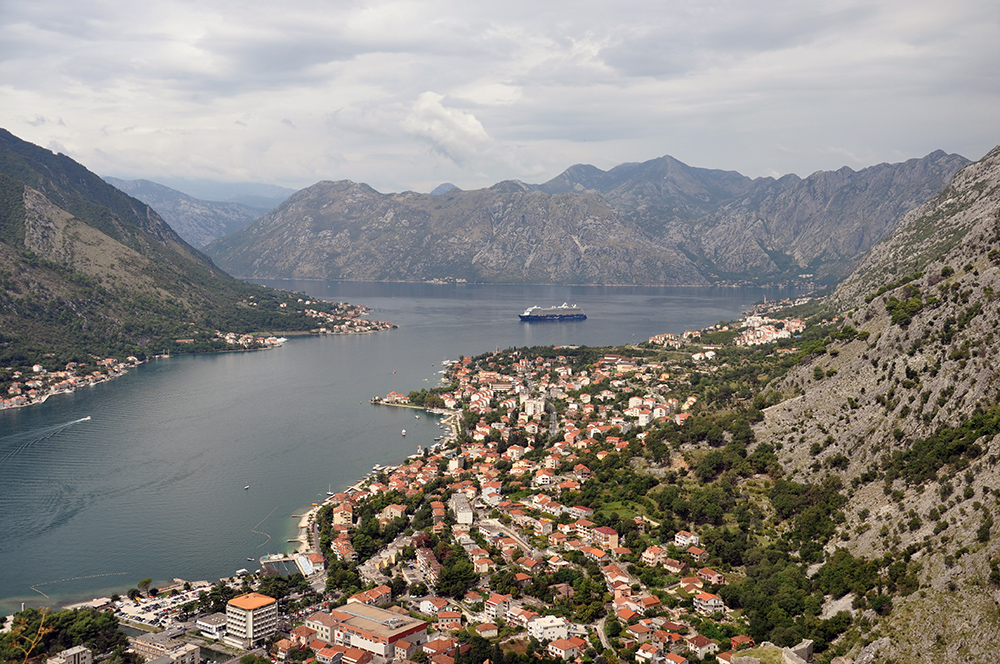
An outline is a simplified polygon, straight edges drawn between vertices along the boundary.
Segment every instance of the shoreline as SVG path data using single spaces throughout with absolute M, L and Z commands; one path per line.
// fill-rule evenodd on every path
M 126 368 L 106 374 L 104 378 L 97 380 L 89 379 L 86 383 L 70 388 L 47 391 L 31 401 L 19 403 L 0 405 L 0 412 L 38 405 L 46 402 L 49 397 L 64 394 L 72 394 L 84 387 L 92 387 L 98 384 L 107 382 L 125 375 L 132 369 L 156 360 L 169 359 L 175 356 L 213 355 L 226 353 L 267 351 L 281 348 L 287 340 L 279 343 L 250 348 L 223 348 L 206 351 L 197 351 L 150 355 L 146 359 L 125 365 Z M 306 330 L 260 333 L 270 336 L 278 335 L 300 337 L 345 336 L 380 333 L 390 331 L 399 327 L 392 323 L 392 328 L 352 331 L 329 331 L 321 332 L 314 330 Z
M 297 535 L 293 538 L 297 545 L 297 554 L 323 553 L 320 549 L 314 546 L 312 535 L 312 527 L 319 510 L 332 502 L 334 495 L 328 495 L 320 502 L 309 506 L 302 514 L 291 514 L 292 519 L 297 519 Z M 396 406 L 425 411 L 427 413 L 441 416 L 439 423 L 451 429 L 439 444 L 444 444 L 458 437 L 457 427 L 460 411 L 434 408 L 426 408 L 409 404 L 397 404 L 371 401 L 374 404 Z M 354 494 L 362 490 L 372 479 L 370 473 L 336 493 Z M 381 470 L 385 471 L 394 470 L 419 455 L 415 453 L 406 456 L 401 464 L 385 466 L 378 464 Z

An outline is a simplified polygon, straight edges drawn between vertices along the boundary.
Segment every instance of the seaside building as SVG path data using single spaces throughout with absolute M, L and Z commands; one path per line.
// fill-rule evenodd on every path
M 223 613 L 216 613 L 198 618 L 196 622 L 196 627 L 206 637 L 217 640 L 223 638 L 226 634 L 227 615 Z
M 247 649 L 257 646 L 277 631 L 278 612 L 277 601 L 273 598 L 257 593 L 249 593 L 234 598 L 228 602 L 226 614 L 227 619 L 225 643 L 238 648 Z
M 427 622 L 361 603 L 351 603 L 328 613 L 318 612 L 308 618 L 305 625 L 316 630 L 318 638 L 326 643 L 364 650 L 378 656 L 392 659 L 395 655 L 396 644 L 404 640 L 411 646 L 417 646 L 427 642 Z

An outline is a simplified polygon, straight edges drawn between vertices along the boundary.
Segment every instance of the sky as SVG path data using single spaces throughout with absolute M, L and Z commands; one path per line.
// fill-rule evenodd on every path
M 445 181 L 469 190 L 507 179 L 543 183 L 577 162 L 603 168 L 670 155 L 692 166 L 734 170 L 754 178 L 898 162 L 942 149 L 977 160 L 1000 142 L 1000 4 L 992 0 L 794 0 L 522 1 L 382 0 L 270 1 L 0 0 L 0 125 L 21 138 L 71 156 L 97 174 L 127 178 L 177 178 L 270 183 L 299 189 L 324 179 L 364 181 L 381 191 L 429 191 Z

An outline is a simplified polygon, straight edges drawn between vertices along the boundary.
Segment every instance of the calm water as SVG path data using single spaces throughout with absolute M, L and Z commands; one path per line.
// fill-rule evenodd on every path
M 313 297 L 367 304 L 375 309 L 373 317 L 398 323 L 400 329 L 374 335 L 294 338 L 280 350 L 179 357 L 149 363 L 116 380 L 29 408 L 0 412 L 0 611 L 88 598 L 126 589 L 148 575 L 162 585 L 175 577 L 216 580 L 250 564 L 245 558 L 286 550 L 297 520 L 290 518 L 333 489 L 348 487 L 375 464 L 396 463 L 441 433 L 433 417 L 414 418 L 414 411 L 369 405 L 371 396 L 437 385 L 443 359 L 515 346 L 576 344 L 599 345 L 641 341 L 658 332 L 676 332 L 735 317 L 747 305 L 764 297 L 763 290 L 631 288 L 453 286 L 303 282 L 268 282 L 272 285 L 308 292 Z M 521 324 L 516 315 L 532 304 L 551 305 L 578 302 L 590 318 L 580 323 Z M 786 294 L 767 290 L 768 297 Z

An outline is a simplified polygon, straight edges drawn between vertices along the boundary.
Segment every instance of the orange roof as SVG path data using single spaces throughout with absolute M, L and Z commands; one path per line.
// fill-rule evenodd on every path
M 250 593 L 233 598 L 228 603 L 241 609 L 251 611 L 277 602 L 274 598 L 258 593 Z

